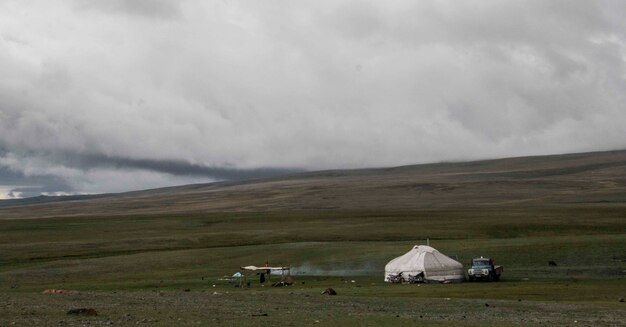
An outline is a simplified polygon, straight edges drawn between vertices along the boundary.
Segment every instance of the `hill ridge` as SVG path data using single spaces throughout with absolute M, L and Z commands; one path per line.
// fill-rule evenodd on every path
M 113 215 L 136 214 L 160 214 L 229 211 L 328 210 L 416 209 L 450 207 L 512 206 L 591 205 L 595 203 L 611 203 L 622 206 L 626 201 L 626 150 L 539 156 L 531 156 L 459 162 L 449 162 L 374 168 L 330 170 L 296 173 L 281 176 L 241 181 L 226 181 L 203 184 L 195 184 L 121 193 L 66 197 L 44 197 L 0 202 L 0 219 L 13 219 L 33 217 Z

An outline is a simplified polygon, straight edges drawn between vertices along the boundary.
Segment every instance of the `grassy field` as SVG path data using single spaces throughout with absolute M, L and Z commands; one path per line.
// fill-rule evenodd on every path
M 217 213 L 193 214 L 0 220 L 0 325 L 69 325 L 100 324 L 129 325 L 257 325 L 262 324 L 359 326 L 366 325 L 556 325 L 620 325 L 626 313 L 626 305 L 618 300 L 626 295 L 626 207 L 524 208 L 425 210 L 351 210 Z M 415 244 L 425 244 L 426 237 L 440 251 L 466 264 L 474 256 L 491 256 L 506 268 L 500 283 L 390 285 L 382 282 L 384 265 L 391 259 L 406 252 Z M 234 288 L 223 276 L 231 275 L 244 265 L 261 265 L 266 262 L 294 267 L 295 286 L 281 288 L 262 287 L 255 278 L 249 289 Z M 77 307 L 92 307 L 100 313 L 97 317 L 66 316 L 65 311 Z M 80 294 L 41 294 L 44 289 L 79 290 Z M 327 287 L 333 287 L 340 295 L 333 297 L 319 295 Z M 557 267 L 547 265 L 550 260 L 557 262 Z
M 315 172 L 261 180 L 195 185 L 91 197 L 41 198 L 0 202 L 0 326 L 83 326 L 87 325 L 226 326 L 286 325 L 355 326 L 490 326 L 550 325 L 623 326 L 626 308 L 626 260 L 626 151 L 607 152 L 344 171 Z M 382 283 L 385 263 L 409 250 L 416 244 L 425 244 L 427 239 L 433 247 L 465 264 L 474 256 L 489 256 L 505 267 L 501 283 L 393 285 Z M 246 265 L 266 264 L 292 266 L 296 284 L 282 288 L 264 287 L 254 278 L 250 288 L 235 288 L 227 278 Z M 65 315 L 71 308 L 93 308 L 100 314 L 94 317 Z M 46 289 L 76 290 L 77 294 L 43 294 Z M 337 291 L 337 297 L 319 294 L 329 286 Z

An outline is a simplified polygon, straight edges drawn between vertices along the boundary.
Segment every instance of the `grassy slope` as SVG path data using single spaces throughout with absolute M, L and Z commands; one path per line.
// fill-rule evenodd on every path
M 0 325 L 50 323 L 84 324 L 85 318 L 67 318 L 64 313 L 69 307 L 93 306 L 102 314 L 91 322 L 130 325 L 147 318 L 153 324 L 256 325 L 260 323 L 296 325 L 316 324 L 316 320 L 325 325 L 459 325 L 572 324 L 574 320 L 596 325 L 617 325 L 626 310 L 617 299 L 626 296 L 626 208 L 623 188 L 624 152 L 610 153 L 512 159 L 471 163 L 413 166 L 390 169 L 313 173 L 250 183 L 224 183 L 139 192 L 104 198 L 0 210 L 0 308 Z M 448 285 L 388 285 L 381 283 L 384 264 L 429 237 L 434 247 L 464 262 L 477 255 L 493 256 L 505 269 L 503 283 Z M 297 267 L 297 286 L 285 289 L 259 288 L 256 282 L 250 290 L 234 289 L 220 277 L 235 272 L 239 266 L 267 262 Z M 48 288 L 79 289 L 82 295 L 43 295 L 40 290 Z M 319 292 L 330 285 L 341 294 L 335 298 L 320 297 Z M 549 259 L 558 262 L 557 268 L 546 265 Z
M 307 210 L 311 211 L 328 210 L 376 210 L 460 208 L 477 207 L 483 208 L 508 207 L 587 205 L 624 205 L 626 197 L 626 151 L 615 151 L 571 155 L 504 159 L 463 163 L 454 163 L 408 166 L 395 168 L 316 172 L 254 181 L 195 185 L 113 195 L 81 200 L 0 208 L 0 217 L 5 218 L 106 215 L 199 213 L 197 212 Z

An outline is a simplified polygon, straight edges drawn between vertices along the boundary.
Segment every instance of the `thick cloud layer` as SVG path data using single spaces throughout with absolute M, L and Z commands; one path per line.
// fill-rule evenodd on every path
M 393 1 L 218 1 L 71 0 L 0 1 L 0 183 L 7 194 L 18 186 L 55 188 L 52 192 L 107 192 L 264 174 L 263 167 L 299 169 L 347 168 L 626 148 L 626 22 L 626 8 L 621 1 Z

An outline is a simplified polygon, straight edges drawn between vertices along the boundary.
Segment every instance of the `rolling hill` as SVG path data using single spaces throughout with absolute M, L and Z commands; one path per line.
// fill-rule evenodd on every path
M 244 325 L 275 324 L 300 325 L 314 314 L 321 321 L 335 321 L 337 325 L 429 326 L 472 325 L 619 325 L 625 312 L 623 304 L 626 269 L 626 151 L 605 152 L 407 166 L 391 168 L 310 172 L 266 179 L 182 186 L 116 194 L 68 197 L 43 197 L 1 202 L 0 215 L 0 294 L 6 301 L 0 325 L 52 325 L 62 321 L 68 325 L 100 324 L 133 325 L 144 321 L 162 325 Z M 382 282 L 385 264 L 415 245 L 428 243 L 465 264 L 477 256 L 490 256 L 506 268 L 501 283 L 389 285 Z M 234 287 L 230 277 L 239 267 L 267 263 L 292 266 L 297 283 L 285 288 L 264 287 L 255 275 L 250 288 Z M 78 303 L 88 303 L 98 311 L 98 317 L 69 317 L 65 312 Z M 78 294 L 41 294 L 48 289 L 75 290 Z M 332 299 L 319 294 L 330 286 L 340 294 Z
M 295 174 L 279 177 L 238 182 L 224 182 L 173 187 L 108 195 L 26 199 L 0 202 L 0 219 L 10 219 L 67 216 L 188 213 L 231 211 L 342 210 L 365 209 L 410 209 L 441 208 L 555 206 L 623 205 L 626 201 L 626 150 L 588 153 L 510 158 L 493 160 L 415 165 L 390 168 L 321 171 Z

